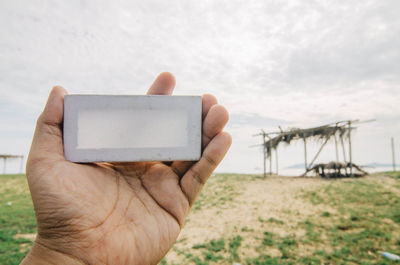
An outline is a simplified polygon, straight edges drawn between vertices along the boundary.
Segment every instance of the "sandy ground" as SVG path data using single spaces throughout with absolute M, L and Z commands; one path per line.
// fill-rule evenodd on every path
M 300 192 L 314 190 L 321 186 L 326 185 L 328 181 L 317 178 L 298 178 L 270 177 L 266 180 L 260 179 L 253 180 L 247 183 L 239 182 L 240 187 L 234 187 L 241 191 L 228 206 L 222 207 L 215 206 L 197 211 L 191 211 L 188 217 L 189 221 L 185 225 L 173 249 L 167 254 L 166 259 L 169 262 L 174 262 L 180 264 L 182 257 L 178 252 L 191 249 L 193 245 L 207 242 L 210 240 L 237 234 L 244 227 L 255 232 L 264 231 L 266 227 L 272 232 L 283 236 L 294 234 L 301 237 L 306 231 L 293 228 L 298 222 L 305 221 L 309 215 L 319 215 L 325 211 L 333 212 L 336 210 L 320 205 L 313 205 L 307 200 L 299 199 L 298 196 Z M 285 222 L 284 225 L 274 225 L 269 222 L 262 221 L 270 218 L 274 218 Z M 251 241 L 253 237 L 245 237 L 243 245 L 255 245 Z M 275 256 L 280 255 L 279 251 L 271 249 L 270 256 Z M 252 253 L 246 252 L 248 258 Z M 249 247 L 246 251 L 252 251 Z
M 192 209 L 188 217 L 185 225 L 173 248 L 166 256 L 166 260 L 178 264 L 182 262 L 182 256 L 177 253 L 181 251 L 192 252 L 193 245 L 207 242 L 211 240 L 238 234 L 244 227 L 255 233 L 266 229 L 282 236 L 293 234 L 300 236 L 306 232 L 293 227 L 299 222 L 306 220 L 309 215 L 315 215 L 325 211 L 334 212 L 334 209 L 329 209 L 325 206 L 313 205 L 309 201 L 298 198 L 299 193 L 317 189 L 323 185 L 327 185 L 327 181 L 317 178 L 304 178 L 270 177 L 265 180 L 260 178 L 229 183 L 230 188 L 224 191 L 222 187 L 225 183 L 217 184 L 211 178 L 210 183 L 213 187 L 204 191 L 205 195 L 204 200 L 207 201 L 207 195 L 217 192 L 230 196 L 231 200 L 224 204 L 206 204 L 199 210 Z M 244 237 L 243 245 L 254 246 L 254 237 Z M 15 238 L 35 239 L 35 234 L 17 234 Z M 284 225 L 275 225 L 265 221 L 271 218 L 284 221 Z M 256 257 L 253 247 L 245 248 L 247 258 L 251 257 L 253 253 Z M 271 249 L 269 255 L 274 256 L 281 255 L 278 250 Z
M 192 208 L 184 227 L 174 246 L 166 256 L 167 264 L 184 264 L 184 258 L 182 253 L 195 253 L 202 250 L 194 250 L 193 246 L 197 244 L 203 244 L 213 239 L 227 238 L 242 234 L 245 228 L 247 236 L 243 236 L 243 240 L 239 255 L 247 257 L 255 257 L 259 254 L 254 250 L 257 236 L 261 237 L 265 230 L 281 236 L 294 235 L 300 239 L 305 233 L 304 229 L 298 227 L 299 222 L 305 221 L 311 216 L 320 217 L 323 212 L 336 213 L 335 209 L 321 204 L 313 205 L 310 200 L 300 197 L 304 192 L 317 190 L 328 185 L 333 181 L 354 181 L 354 179 L 326 180 L 319 178 L 294 178 L 286 177 L 250 178 L 238 181 L 237 177 L 230 182 L 229 175 L 224 182 L 218 183 L 219 176 L 211 178 L 200 199 L 204 201 L 201 205 L 201 209 Z M 392 178 L 369 176 L 364 178 L 380 184 L 394 191 L 399 192 L 393 186 L 395 182 Z M 273 256 L 281 255 L 278 249 L 270 248 L 266 254 Z M 34 240 L 35 234 L 18 234 L 17 237 Z M 271 218 L 282 221 L 284 224 L 276 224 L 266 221 Z M 305 255 L 312 253 L 313 249 L 303 249 L 299 251 Z M 228 198 L 225 203 L 219 203 L 221 199 L 216 194 L 222 195 Z M 208 198 L 211 198 L 209 203 Z
M 316 206 L 302 200 L 297 199 L 297 194 L 301 191 L 313 190 L 325 184 L 323 180 L 315 178 L 301 178 L 269 177 L 267 180 L 259 179 L 252 180 L 248 182 L 237 182 L 233 184 L 233 189 L 235 193 L 232 200 L 222 206 L 220 205 L 206 205 L 199 210 L 192 210 L 189 215 L 183 230 L 177 240 L 176 247 L 192 246 L 213 239 L 219 238 L 229 234 L 233 234 L 238 231 L 243 227 L 256 230 L 265 226 L 260 220 L 266 220 L 272 217 L 281 220 L 285 220 L 285 225 L 291 225 L 286 218 L 288 214 L 299 216 L 296 223 L 307 216 L 316 213 L 327 210 L 326 207 Z M 34 240 L 36 234 L 17 234 L 15 238 L 22 238 Z M 275 228 L 272 232 L 284 235 L 289 232 L 286 230 Z M 167 259 L 173 259 L 176 254 L 173 250 L 167 255 Z

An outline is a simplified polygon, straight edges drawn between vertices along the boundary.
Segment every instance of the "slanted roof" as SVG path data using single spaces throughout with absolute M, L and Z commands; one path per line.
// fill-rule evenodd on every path
M 293 128 L 286 131 L 277 132 L 271 133 L 264 133 L 270 139 L 265 142 L 265 146 L 268 157 L 270 155 L 272 150 L 277 148 L 281 142 L 289 144 L 294 140 L 304 139 L 311 138 L 318 140 L 327 140 L 336 134 L 340 138 L 344 138 L 348 137 L 349 130 L 355 128 L 353 127 L 349 128 L 348 123 L 340 122 L 312 128 L 303 129 L 297 128 Z M 272 134 L 278 134 L 274 137 L 269 136 Z

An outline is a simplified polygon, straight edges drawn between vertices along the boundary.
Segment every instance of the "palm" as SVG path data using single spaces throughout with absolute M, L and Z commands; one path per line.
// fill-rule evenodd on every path
M 179 233 L 190 206 L 209 175 L 225 154 L 230 142 L 228 135 L 219 133 L 227 121 L 226 114 L 211 96 L 205 96 L 203 100 L 203 144 L 204 150 L 202 159 L 198 163 L 184 162 L 175 162 L 168 164 L 160 162 L 77 164 L 66 161 L 61 150 L 51 150 L 59 155 L 50 155 L 46 144 L 33 142 L 27 169 L 27 173 L 38 221 L 38 236 L 37 243 L 51 249 L 89 263 L 100 264 L 154 264 L 160 260 L 171 247 Z M 54 136 L 61 133 L 48 122 L 47 134 Z M 52 140 L 57 141 L 58 148 L 62 147 L 62 138 L 55 136 Z M 156 82 L 150 90 L 165 89 L 160 86 L 154 88 Z M 36 134 L 44 133 L 37 130 Z
M 61 160 L 53 169 L 57 178 L 52 179 L 55 183 L 40 182 L 45 186 L 59 187 L 50 200 L 46 195 L 40 202 L 43 214 L 38 214 L 39 229 L 42 240 L 52 240 L 59 234 L 65 234 L 66 227 L 71 248 L 67 253 L 75 256 L 75 252 L 84 251 L 91 254 L 91 263 L 109 263 L 116 260 L 120 257 L 125 257 L 123 263 L 132 264 L 139 255 L 142 259 L 140 264 L 152 264 L 161 259 L 178 236 L 182 222 L 188 208 L 188 203 L 179 185 L 178 176 L 167 166 L 161 163 L 140 163 L 112 165 L 106 164 L 80 165 Z M 158 250 L 154 255 L 140 255 L 151 252 L 154 248 Z M 53 243 L 53 247 L 62 246 L 62 242 Z M 56 218 L 50 219 L 49 213 Z M 169 200 L 169 206 L 164 199 Z M 104 248 L 111 251 L 104 252 Z M 42 191 L 45 187 L 39 187 Z M 118 247 L 118 251 L 112 250 Z M 55 210 L 54 204 L 58 206 Z

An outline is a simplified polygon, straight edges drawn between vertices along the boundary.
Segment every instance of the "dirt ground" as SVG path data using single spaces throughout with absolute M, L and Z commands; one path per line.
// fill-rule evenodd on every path
M 319 178 L 301 178 L 273 176 L 266 179 L 258 177 L 239 181 L 234 176 L 231 183 L 228 175 L 225 181 L 220 183 L 215 179 L 211 178 L 204 190 L 201 200 L 207 201 L 207 196 L 212 197 L 216 193 L 231 192 L 233 195 L 228 202 L 220 205 L 217 200 L 222 198 L 214 198 L 208 203 L 202 203 L 203 207 L 199 210 L 193 209 L 190 213 L 187 221 L 174 247 L 166 256 L 167 264 L 185 264 L 184 253 L 196 253 L 193 246 L 215 239 L 228 237 L 237 234 L 243 234 L 243 231 L 249 232 L 254 236 L 244 236 L 239 255 L 251 258 L 256 256 L 254 237 L 262 234 L 265 229 L 283 237 L 290 235 L 300 238 L 307 232 L 297 224 L 306 221 L 311 215 L 315 221 L 322 218 L 323 213 L 335 214 L 336 209 L 323 204 L 314 204 L 308 199 L 301 198 L 301 194 L 319 189 L 328 185 L 333 181 L 340 182 L 355 181 L 355 179 L 328 180 Z M 377 182 L 390 188 L 393 183 L 390 178 L 377 179 L 377 176 L 367 176 L 363 181 Z M 268 249 L 266 254 L 272 257 L 281 255 L 279 250 L 273 247 Z M 315 249 L 308 247 L 299 251 L 304 255 L 310 255 Z M 223 188 L 216 187 L 229 185 L 225 192 Z
M 383 261 L 380 252 L 384 250 L 399 254 L 400 238 L 400 176 L 395 177 L 382 174 L 376 174 L 357 179 L 330 179 L 270 176 L 265 179 L 257 175 L 218 174 L 212 176 L 197 199 L 190 212 L 182 231 L 173 247 L 160 264 L 164 265 L 191 264 L 201 265 L 210 264 L 308 264 L 358 264 L 361 259 L 365 265 Z M 30 199 L 25 179 L 20 177 L 17 184 L 12 177 L 6 185 L 1 185 L 0 190 L 11 196 L 3 199 L 3 209 L 13 210 L 7 202 L 16 202 L 13 206 L 24 207 Z M 28 221 L 27 228 L 10 235 L 9 241 L 14 242 L 21 249 L 15 253 L 23 255 L 29 248 L 30 244 L 36 236 L 30 228 L 33 224 Z M 20 212 L 17 208 L 18 212 L 9 212 L 10 220 L 4 222 L 12 222 Z M 17 205 L 16 198 L 21 198 L 21 189 L 27 197 Z
M 310 215 L 316 214 L 327 210 L 326 207 L 316 206 L 307 201 L 298 199 L 297 196 L 300 191 L 313 190 L 325 184 L 323 180 L 314 178 L 300 178 L 278 177 L 270 177 L 266 180 L 260 178 L 252 180 L 248 183 L 243 182 L 235 183 L 235 190 L 239 190 L 239 194 L 233 200 L 230 205 L 223 207 L 218 207 L 218 205 L 197 211 L 193 211 L 189 214 L 188 221 L 185 225 L 176 243 L 175 248 L 184 249 L 203 242 L 233 234 L 245 227 L 255 231 L 262 230 L 266 224 L 261 221 L 273 218 L 279 220 L 285 220 L 285 226 L 273 227 L 272 232 L 285 236 L 287 234 L 292 233 L 301 234 L 305 231 L 292 231 L 290 221 L 296 220 L 296 223 Z M 179 263 L 180 258 L 177 252 L 173 250 L 166 255 L 166 260 Z M 296 218 L 287 219 L 287 214 L 296 215 Z

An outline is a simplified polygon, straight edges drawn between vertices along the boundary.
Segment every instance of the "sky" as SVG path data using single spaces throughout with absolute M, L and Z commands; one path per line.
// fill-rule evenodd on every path
M 225 159 L 218 168 L 217 172 L 260 173 L 262 169 L 262 153 L 260 147 L 249 147 L 261 143 L 262 138 L 253 136 L 261 131 L 276 131 L 280 125 L 284 128 L 316 126 L 342 120 L 377 120 L 370 123 L 361 124 L 353 134 L 353 161 L 360 164 L 375 162 L 391 163 L 390 137 L 394 137 L 396 149 L 400 150 L 400 15 L 400 2 L 396 0 L 288 1 L 257 0 L 159 1 L 95 1 L 1 0 L 0 8 L 0 154 L 28 154 L 36 120 L 42 109 L 52 86 L 61 84 L 72 94 L 143 94 L 160 72 L 169 71 L 175 75 L 177 81 L 175 95 L 189 95 L 214 94 L 228 110 L 231 117 L 226 129 L 233 137 L 233 144 Z M 282 173 L 290 165 L 303 163 L 302 142 L 279 148 L 279 169 Z M 333 142 L 321 154 L 321 162 L 335 160 Z M 8 172 L 20 170 L 17 161 L 8 165 Z M 318 142 L 309 145 L 310 156 L 318 150 Z

